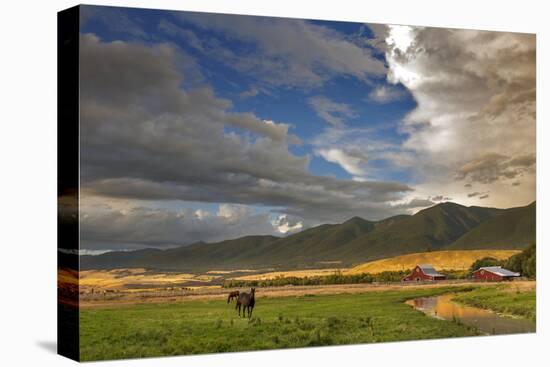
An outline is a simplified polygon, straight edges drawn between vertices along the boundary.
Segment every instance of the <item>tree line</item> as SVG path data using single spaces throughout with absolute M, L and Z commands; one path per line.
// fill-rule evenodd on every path
M 470 273 L 482 267 L 495 266 L 500 266 L 511 271 L 518 272 L 523 276 L 533 279 L 536 279 L 536 244 L 534 243 L 530 245 L 520 253 L 516 254 L 505 260 L 500 260 L 490 257 L 485 257 L 474 262 L 470 268 Z
M 263 287 L 284 286 L 291 285 L 295 286 L 318 285 L 348 284 L 371 283 L 379 283 L 400 282 L 406 275 L 410 274 L 411 270 L 405 270 L 403 271 L 389 271 L 373 274 L 368 273 L 350 274 L 345 274 L 340 271 L 336 271 L 332 274 L 328 275 L 318 276 L 294 277 L 278 276 L 271 279 L 261 280 L 245 280 L 229 279 L 224 281 L 223 286 L 228 288 L 241 287 Z M 459 271 L 451 271 L 446 273 L 448 279 L 456 279 L 463 278 L 467 272 Z
M 400 271 L 386 271 L 374 274 L 369 273 L 349 274 L 345 274 L 338 270 L 329 275 L 297 277 L 293 276 L 278 276 L 272 279 L 258 280 L 246 280 L 228 279 L 224 281 L 223 286 L 227 288 L 244 287 L 262 287 L 285 286 L 291 285 L 296 286 L 319 285 L 347 284 L 370 283 L 380 283 L 399 282 L 412 271 L 412 269 Z M 536 245 L 532 244 L 520 253 L 512 256 L 504 260 L 499 260 L 491 257 L 487 257 L 477 260 L 473 263 L 468 271 L 444 271 L 448 279 L 462 279 L 470 277 L 472 272 L 482 267 L 491 266 L 501 266 L 514 272 L 518 272 L 523 276 L 533 279 L 536 277 Z

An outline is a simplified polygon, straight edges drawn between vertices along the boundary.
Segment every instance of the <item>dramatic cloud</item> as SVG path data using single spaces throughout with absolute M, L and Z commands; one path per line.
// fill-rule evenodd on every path
M 526 204 L 535 199 L 535 36 L 527 34 L 459 30 L 398 26 L 390 26 L 386 38 L 386 57 L 389 65 L 388 78 L 389 83 L 402 83 L 412 94 L 418 105 L 402 122 L 401 131 L 409 136 L 402 147 L 413 160 L 417 175 L 423 179 L 415 188 L 421 192 L 432 190 L 451 193 L 456 198 L 468 203 L 467 190 L 473 184 L 485 185 L 484 190 L 491 190 L 490 205 L 505 206 Z M 510 180 L 519 176 L 529 184 L 516 187 L 514 195 L 509 194 Z M 468 180 L 467 184 L 456 185 L 455 179 Z
M 252 113 L 231 112 L 232 105 L 230 101 L 216 97 L 212 89 L 205 85 L 190 89 L 181 89 L 185 81 L 181 66 L 188 66 L 185 54 L 166 44 L 152 46 L 122 41 L 103 42 L 91 33 L 81 36 L 81 159 L 82 209 L 86 214 L 91 202 L 103 197 L 106 203 L 119 197 L 132 201 L 232 203 L 246 206 L 221 207 L 216 215 L 191 208 L 182 211 L 132 206 L 131 216 L 112 209 L 96 217 L 90 216 L 83 224 L 89 243 L 106 242 L 112 229 L 114 239 L 120 241 L 133 230 L 140 228 L 136 235 L 128 237 L 128 242 L 152 245 L 182 243 L 203 237 L 210 240 L 238 234 L 271 233 L 275 230 L 266 214 L 256 216 L 247 211 L 249 206 L 263 206 L 280 215 L 285 214 L 297 219 L 277 227 L 286 232 L 319 223 L 345 220 L 354 215 L 379 218 L 396 213 L 387 203 L 401 198 L 411 188 L 401 183 L 377 181 L 360 182 L 339 180 L 333 177 L 313 176 L 308 170 L 309 156 L 294 155 L 288 150 L 291 144 L 299 143 L 299 139 L 289 132 L 289 124 L 260 119 Z M 155 225 L 160 228 L 162 220 L 170 224 L 163 235 L 152 229 Z M 193 227 L 200 235 L 181 235 L 178 241 L 170 233 L 192 232 Z M 223 232 L 223 227 L 214 227 L 218 223 L 236 223 L 233 229 Z M 107 218 L 118 226 L 103 226 L 102 218 Z M 267 224 L 251 231 L 260 219 Z M 117 235 L 116 228 L 128 228 L 126 233 Z M 357 158 L 360 153 L 346 152 Z M 152 228 L 146 237 L 145 228 Z M 146 224 L 147 218 L 151 220 L 151 227 Z M 133 228 L 129 222 L 139 223 Z
M 389 29 L 388 25 L 382 24 L 367 24 L 363 26 L 363 30 L 367 30 L 364 28 L 368 28 L 373 35 L 373 37 L 365 40 L 365 42 L 381 52 L 385 53 L 387 49 L 388 43 L 387 45 L 387 40 L 389 33 Z
M 109 250 L 115 249 L 176 246 L 194 243 L 200 241 L 211 242 L 240 237 L 244 232 L 251 235 L 270 234 L 281 235 L 281 231 L 271 224 L 269 214 L 254 211 L 251 207 L 239 205 L 221 204 L 218 213 L 210 213 L 202 210 L 198 211 L 191 208 L 184 208 L 176 211 L 165 209 L 142 207 L 121 207 L 112 202 L 109 204 L 95 205 L 89 202 L 84 213 L 81 218 L 81 235 L 83 248 Z
M 478 182 L 488 184 L 498 180 L 516 178 L 534 167 L 536 162 L 534 155 L 526 155 L 513 158 L 498 154 L 492 153 L 488 153 L 478 158 L 463 165 L 456 173 L 456 178 L 460 180 L 468 179 L 472 182 Z
M 81 34 L 80 67 L 81 198 L 83 245 L 88 250 L 180 245 L 199 241 L 215 241 L 250 234 L 286 235 L 318 224 L 340 222 L 354 216 L 376 219 L 418 210 L 450 199 L 462 204 L 507 207 L 527 204 L 535 199 L 536 150 L 535 145 L 535 35 L 364 24 L 348 29 L 330 27 L 327 23 L 290 19 L 190 13 L 160 13 L 145 20 L 138 11 L 107 10 L 83 14 L 83 32 L 100 32 L 105 40 L 91 33 Z M 326 123 L 315 123 L 316 115 Z M 340 170 L 324 161 L 340 165 Z

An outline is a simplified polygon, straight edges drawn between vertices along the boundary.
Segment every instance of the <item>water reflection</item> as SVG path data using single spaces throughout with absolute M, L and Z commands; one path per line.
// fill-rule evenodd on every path
M 406 303 L 423 312 L 430 316 L 446 320 L 459 319 L 463 324 L 475 327 L 481 332 L 489 335 L 522 333 L 535 332 L 536 328 L 536 324 L 530 320 L 505 316 L 486 310 L 474 307 L 464 305 L 451 301 L 454 296 L 453 294 L 441 295 L 443 296 L 419 298 L 406 301 Z

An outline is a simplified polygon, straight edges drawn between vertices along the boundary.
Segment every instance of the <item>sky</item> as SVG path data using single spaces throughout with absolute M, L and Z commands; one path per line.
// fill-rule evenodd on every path
M 89 252 L 172 247 L 201 241 L 212 242 L 254 234 L 285 236 L 322 223 L 339 223 L 356 215 L 374 221 L 402 213 L 410 214 L 445 201 L 471 205 L 505 208 L 526 205 L 535 200 L 536 133 L 535 35 L 527 34 L 372 24 L 90 6 L 81 6 L 80 83 L 81 174 L 80 203 L 81 250 Z

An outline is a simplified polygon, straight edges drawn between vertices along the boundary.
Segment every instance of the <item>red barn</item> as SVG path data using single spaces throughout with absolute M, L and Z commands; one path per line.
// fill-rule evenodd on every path
M 473 279 L 481 281 L 495 281 L 512 280 L 512 279 L 520 276 L 520 274 L 503 268 L 499 266 L 495 266 L 491 267 L 483 267 L 473 272 Z
M 413 269 L 412 273 L 403 279 L 403 281 L 426 281 L 445 280 L 446 276 L 437 272 L 432 265 L 426 264 L 418 265 Z

